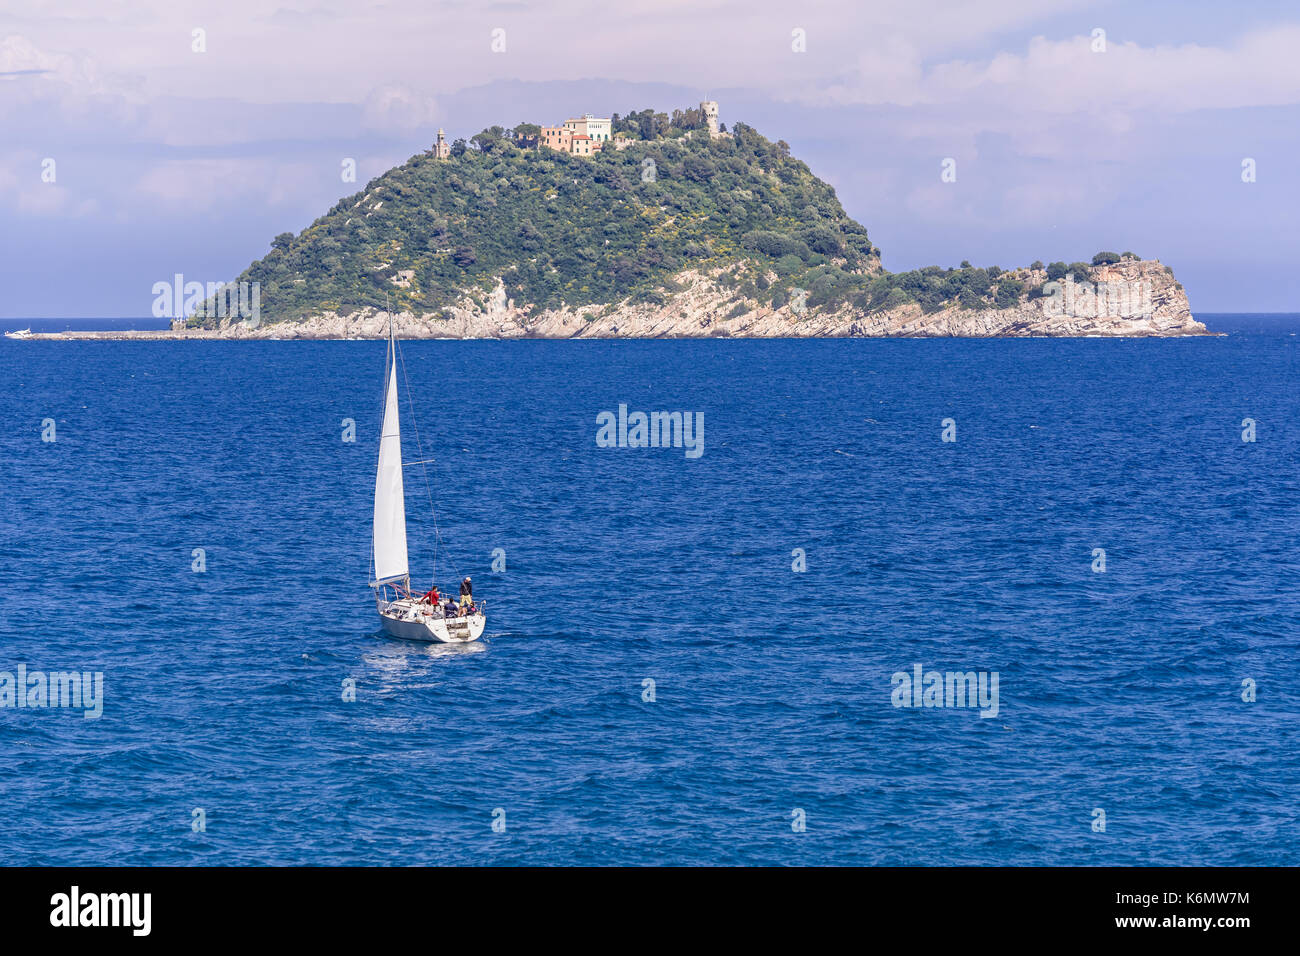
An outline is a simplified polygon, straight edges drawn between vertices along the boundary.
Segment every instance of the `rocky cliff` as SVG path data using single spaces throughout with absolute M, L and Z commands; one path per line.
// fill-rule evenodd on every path
M 1045 269 L 1013 270 L 1009 275 L 1033 289 L 1048 286 L 1049 294 L 1024 300 L 1011 308 L 944 308 L 926 313 L 915 302 L 867 314 L 849 304 L 833 309 L 811 309 L 795 300 L 777 308 L 755 302 L 737 302 L 735 293 L 719 282 L 719 276 L 688 269 L 674 277 L 676 290 L 661 304 L 618 303 L 613 306 L 537 309 L 508 300 L 503 282 L 488 296 L 471 298 L 436 313 L 394 312 L 396 334 L 404 338 L 584 338 L 944 336 L 965 337 L 1018 336 L 1175 336 L 1209 334 L 1205 326 L 1193 318 L 1185 293 L 1165 266 L 1155 260 L 1130 260 L 1092 268 L 1090 281 L 1059 280 L 1059 290 L 1051 288 Z M 240 339 L 369 338 L 386 337 L 389 314 L 383 310 L 363 309 L 343 315 L 327 311 L 298 322 L 278 322 L 250 327 L 246 322 L 223 320 L 209 336 Z

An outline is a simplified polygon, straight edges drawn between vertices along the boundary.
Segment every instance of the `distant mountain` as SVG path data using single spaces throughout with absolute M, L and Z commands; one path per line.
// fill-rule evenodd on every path
M 1169 270 L 1154 262 L 1135 273 L 1136 257 L 1101 253 L 1096 262 L 1006 271 L 968 267 L 887 274 L 865 228 L 847 216 L 833 191 L 780 141 L 772 142 L 744 123 L 712 136 L 699 109 L 671 115 L 646 111 L 613 117 L 613 139 L 592 155 L 572 155 L 543 145 L 539 126 L 493 127 L 451 145 L 449 157 L 421 153 L 370 182 L 363 191 L 341 201 L 297 236 L 278 235 L 270 251 L 235 280 L 260 285 L 260 324 L 196 316 L 188 324 L 241 336 L 329 337 L 378 334 L 391 308 L 406 336 L 1037 334 L 1110 334 L 1202 334 Z M 1043 322 L 1044 284 L 1068 271 L 1077 284 L 1095 280 L 1100 268 L 1114 281 L 1156 281 L 1162 313 L 1101 323 Z

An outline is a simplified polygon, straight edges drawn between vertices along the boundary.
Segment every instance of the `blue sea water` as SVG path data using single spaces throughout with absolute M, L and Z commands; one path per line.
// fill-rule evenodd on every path
M 1300 702 L 1298 342 L 1290 319 L 1205 318 L 1227 337 L 1177 340 L 898 340 L 404 343 L 403 349 L 444 541 L 436 571 L 445 589 L 467 572 L 490 609 L 485 640 L 463 648 L 404 644 L 381 636 L 366 582 L 384 345 L 372 342 L 0 343 L 0 669 L 102 671 L 103 717 L 62 709 L 0 708 L 0 859 L 9 864 L 1282 864 L 1300 863 Z M 597 414 L 628 408 L 703 412 L 704 451 L 596 447 Z M 998 672 L 998 710 L 894 707 L 891 676 L 913 669 Z M 418 468 L 406 470 L 413 570 L 422 584 L 433 570 L 429 497 Z M 940 441 L 943 419 L 956 421 L 956 442 Z

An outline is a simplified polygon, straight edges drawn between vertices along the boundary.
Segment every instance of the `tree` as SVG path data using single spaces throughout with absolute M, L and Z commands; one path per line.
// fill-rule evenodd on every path
M 703 110 L 696 108 L 689 108 L 685 110 L 674 110 L 671 119 L 671 127 L 683 130 L 693 130 L 707 128 L 707 120 Z
M 843 247 L 839 237 L 835 230 L 827 226 L 816 226 L 808 235 L 807 242 L 810 248 L 816 253 L 828 256 L 836 256 L 842 253 Z
M 716 172 L 716 168 L 713 163 L 702 157 L 691 155 L 686 158 L 683 164 L 683 173 L 688 180 L 700 183 L 708 182 Z
M 290 232 L 285 232 L 276 236 L 273 240 L 271 244 L 273 250 L 281 252 L 287 252 L 294 239 L 294 234 Z
M 1092 258 L 1091 263 L 1094 266 L 1113 264 L 1120 261 L 1120 255 L 1114 252 L 1106 251 L 1100 251 Z
M 489 153 L 502 149 L 507 143 L 505 139 L 505 130 L 499 126 L 492 126 L 471 137 L 471 142 L 480 152 Z

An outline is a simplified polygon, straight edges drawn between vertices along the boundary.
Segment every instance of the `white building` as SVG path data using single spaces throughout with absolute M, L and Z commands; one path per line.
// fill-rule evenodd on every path
M 585 135 L 591 138 L 594 144 L 602 144 L 609 141 L 612 134 L 612 118 L 598 118 L 587 112 L 580 118 L 571 118 L 565 121 L 564 125 L 573 135 Z

